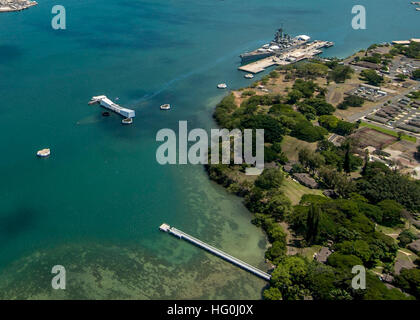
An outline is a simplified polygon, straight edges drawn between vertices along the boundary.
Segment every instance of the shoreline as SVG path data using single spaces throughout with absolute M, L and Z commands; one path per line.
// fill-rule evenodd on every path
M 273 225 L 279 225 L 282 235 L 286 251 L 284 258 L 276 258 L 279 259 L 287 259 L 287 257 L 299 256 L 301 255 L 311 261 L 311 258 L 320 262 L 326 263 L 326 258 L 325 261 L 318 260 L 316 251 L 312 252 L 313 248 L 308 244 L 301 246 L 289 246 L 290 242 L 296 239 L 296 235 L 289 221 L 285 221 L 283 217 L 278 220 L 275 216 L 271 215 L 264 217 L 265 214 L 261 214 L 259 209 L 254 209 L 262 206 L 254 201 L 259 199 L 252 199 L 253 195 L 253 189 L 256 185 L 255 181 L 259 179 L 245 179 L 237 168 L 227 168 L 222 165 L 205 165 L 205 169 L 210 180 L 222 186 L 229 193 L 233 194 L 241 198 L 246 208 L 253 217 L 251 223 L 262 229 L 266 236 L 267 242 L 270 244 L 265 255 L 264 264 L 271 267 L 269 271 L 273 272 L 276 268 L 280 260 L 276 260 L 274 251 L 278 251 L 279 247 L 274 248 L 279 238 L 273 240 L 272 232 Z M 270 104 L 273 108 L 277 104 L 285 103 L 283 99 L 289 92 L 290 87 L 286 84 L 292 85 L 294 90 L 295 81 L 299 79 L 307 79 L 306 76 L 299 76 L 292 77 L 292 80 L 285 80 L 285 75 L 288 75 L 288 68 L 277 67 L 275 68 L 263 69 L 259 71 L 268 71 L 261 79 L 257 80 L 248 86 L 232 90 L 220 100 L 213 112 L 213 117 L 219 129 L 224 128 L 230 130 L 238 124 L 241 116 L 239 110 L 241 110 L 249 104 L 250 109 L 252 103 L 248 103 L 252 97 L 258 98 L 255 101 L 256 105 L 254 111 L 249 111 L 248 115 L 251 119 L 253 116 L 258 117 L 258 114 L 265 115 L 271 112 Z M 368 48 L 360 50 L 354 51 L 348 55 L 338 59 L 342 65 L 353 69 L 354 76 L 346 79 L 350 79 L 350 84 L 353 85 L 352 78 L 360 76 L 360 71 L 369 69 L 358 68 L 357 64 L 351 65 L 349 61 L 359 57 L 361 61 L 360 51 L 366 52 L 366 57 L 368 51 L 374 51 L 378 47 L 394 48 L 391 44 L 383 44 L 379 45 L 373 44 Z M 346 86 L 348 83 L 344 79 L 343 83 L 334 81 L 335 87 L 331 86 L 329 80 L 325 83 L 317 83 L 321 79 L 328 79 L 326 75 L 320 76 L 308 77 L 324 88 L 326 93 L 329 89 L 334 92 L 345 89 L 348 90 Z M 282 168 L 284 164 L 276 160 L 273 162 L 266 161 L 265 165 L 265 169 L 278 171 L 285 179 L 290 179 L 286 171 Z M 267 103 L 267 109 L 262 97 L 272 97 L 278 95 L 280 102 L 274 102 Z M 330 103 L 335 105 L 333 115 L 339 116 L 341 107 L 340 109 L 338 105 L 339 101 L 332 102 L 328 99 L 325 99 Z M 262 299 L 267 299 L 267 296 L 271 296 L 273 291 L 278 289 L 273 287 L 274 290 L 270 292 L 271 288 L 262 294 Z M 333 60 L 324 56 L 317 60 L 326 64 Z M 386 85 L 390 85 L 394 79 L 390 77 L 389 73 L 384 82 Z M 316 64 L 316 59 L 306 60 L 302 63 Z M 327 251 L 331 245 L 327 246 L 323 243 L 323 247 L 319 246 L 320 252 L 328 247 Z M 401 90 L 404 92 L 398 92 L 398 96 L 404 94 L 408 94 L 409 90 Z M 279 193 L 285 191 L 284 184 L 278 188 Z M 289 209 L 291 213 L 297 204 L 303 205 L 295 202 Z M 411 90 L 416 90 L 416 85 L 411 84 Z M 290 202 L 290 198 L 285 194 L 286 200 Z M 282 137 L 292 137 L 288 133 Z M 279 85 L 278 81 L 287 83 Z M 346 96 L 341 92 L 342 96 L 339 100 Z M 321 193 L 325 189 L 325 185 L 320 191 Z M 309 193 L 304 193 L 300 196 L 311 194 Z M 324 199 L 330 199 L 326 194 Z M 289 249 L 295 249 L 293 254 Z M 348 123 L 350 126 L 355 120 Z M 269 196 L 267 200 L 267 203 L 270 203 Z M 342 118 L 341 122 L 347 122 Z M 348 197 L 342 197 L 347 201 Z M 274 166 L 267 166 L 272 163 Z M 378 100 L 377 105 L 382 100 Z M 271 222 L 267 222 L 267 219 L 271 220 Z M 272 224 L 268 228 L 267 224 Z M 308 256 L 309 252 L 312 256 Z M 381 279 L 383 275 L 380 273 Z M 290 64 L 295 66 L 295 63 Z M 261 110 L 258 113 L 257 109 Z M 280 89 L 284 90 L 282 93 Z

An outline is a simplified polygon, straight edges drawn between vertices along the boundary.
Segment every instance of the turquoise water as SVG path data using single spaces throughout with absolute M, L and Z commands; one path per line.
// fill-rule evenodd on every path
M 157 227 L 165 221 L 263 269 L 266 240 L 261 231 L 249 223 L 251 217 L 239 200 L 209 181 L 201 166 L 159 166 L 155 160 L 156 132 L 162 128 L 177 128 L 178 120 L 188 120 L 189 127 L 213 128 L 212 110 L 224 93 L 215 89 L 217 83 L 226 82 L 234 89 L 250 83 L 236 69 L 239 63 L 238 55 L 271 39 L 274 32 L 281 24 L 292 34 L 307 34 L 314 38 L 334 41 L 336 46 L 327 50 L 326 55 L 342 57 L 376 42 L 419 37 L 420 15 L 406 0 L 334 1 L 263 1 L 251 0 L 209 1 L 69 0 L 62 2 L 67 12 L 67 31 L 56 31 L 51 28 L 51 8 L 57 1 L 41 0 L 38 6 L 22 12 L 0 15 L 0 143 L 2 150 L 0 167 L 0 298 L 209 298 L 244 299 L 259 298 L 265 282 L 187 244 L 158 232 Z M 136 110 L 137 116 L 132 126 L 124 127 L 116 115 L 104 119 L 98 107 L 86 105 L 91 96 L 105 94 L 112 98 L 119 97 L 119 103 Z M 59 292 L 51 290 L 51 267 L 57 264 L 65 265 L 68 273 L 67 290 Z M 352 4 L 365 4 L 367 9 L 367 30 L 357 31 L 350 28 Z M 44 147 L 53 149 L 50 159 L 36 159 L 35 152 Z M 160 112 L 158 105 L 170 102 L 174 107 L 170 112 Z

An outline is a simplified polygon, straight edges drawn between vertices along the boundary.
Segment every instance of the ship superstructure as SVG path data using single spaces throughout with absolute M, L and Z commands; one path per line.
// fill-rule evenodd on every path
M 269 43 L 264 45 L 256 50 L 249 52 L 240 55 L 242 63 L 248 63 L 257 60 L 276 55 L 298 47 L 308 42 L 311 37 L 304 35 L 300 35 L 292 38 L 292 37 L 284 32 L 282 28 L 279 28 L 275 34 L 274 40 Z

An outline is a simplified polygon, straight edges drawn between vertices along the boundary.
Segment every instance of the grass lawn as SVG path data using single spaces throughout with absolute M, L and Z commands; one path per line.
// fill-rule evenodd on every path
M 359 125 L 363 127 L 368 127 L 374 130 L 390 135 L 394 137 L 398 137 L 398 133 L 392 130 L 383 128 L 369 123 L 363 122 Z M 414 137 L 403 134 L 402 139 L 408 141 L 416 143 L 416 138 Z
M 310 247 L 304 248 L 302 249 L 301 254 L 309 260 L 311 260 L 310 261 L 314 259 L 314 254 L 318 252 L 319 252 L 322 247 L 319 245 L 315 245 Z
M 405 248 L 400 248 L 397 253 L 397 257 L 396 255 L 397 260 L 403 260 L 408 261 L 412 263 L 416 260 L 417 256 L 415 253 Z
M 402 229 L 400 228 L 392 228 L 384 226 L 378 224 L 377 226 L 376 224 L 376 231 L 378 231 L 383 233 L 387 235 L 389 235 L 394 238 L 397 238 L 400 233 L 401 233 Z
M 298 159 L 298 154 L 301 149 L 307 148 L 313 151 L 315 151 L 317 147 L 317 143 L 309 143 L 295 138 L 290 136 L 285 136 L 282 141 L 281 144 L 282 150 L 285 154 L 288 157 L 289 161 L 297 161 Z
M 292 204 L 292 205 L 296 205 L 300 202 L 301 198 L 304 194 L 308 194 L 323 195 L 321 190 L 311 189 L 304 186 L 294 181 L 289 177 L 285 177 L 283 184 L 282 189 L 284 192 L 285 196 L 287 196 L 290 200 Z

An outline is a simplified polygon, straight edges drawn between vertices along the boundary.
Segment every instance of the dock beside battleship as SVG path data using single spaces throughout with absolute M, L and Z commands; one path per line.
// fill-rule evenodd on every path
M 286 65 L 298 62 L 306 59 L 310 59 L 321 53 L 322 53 L 322 48 L 327 47 L 331 47 L 334 43 L 327 41 L 322 41 L 316 40 L 311 43 L 301 46 L 291 50 L 250 63 L 239 67 L 238 69 L 245 72 L 255 74 L 265 71 L 268 68 L 277 65 L 277 66 Z
M 250 272 L 259 277 L 265 280 L 270 281 L 271 275 L 261 270 L 226 253 L 198 239 L 180 230 L 165 223 L 163 223 L 159 228 L 160 231 L 166 232 L 180 239 L 183 239 L 199 247 L 204 249 L 217 256 L 245 270 Z

